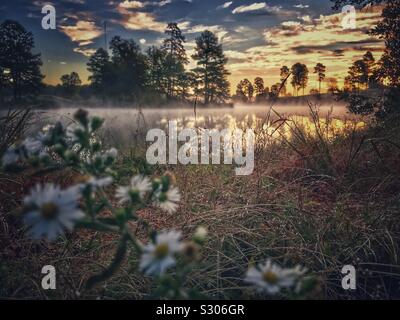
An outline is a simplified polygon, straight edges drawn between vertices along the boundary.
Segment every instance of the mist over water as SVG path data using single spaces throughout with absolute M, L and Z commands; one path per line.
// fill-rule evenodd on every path
M 184 128 L 224 129 L 228 128 L 232 129 L 237 128 L 244 130 L 250 128 L 254 129 L 261 126 L 273 126 L 274 121 L 281 117 L 289 118 L 297 122 L 307 124 L 310 120 L 310 110 L 308 106 L 278 104 L 273 107 L 274 111 L 270 112 L 271 108 L 269 105 L 253 105 L 237 104 L 232 108 L 197 108 L 196 110 L 189 108 L 145 108 L 141 109 L 135 108 L 89 108 L 90 115 L 105 118 L 105 123 L 101 135 L 107 144 L 122 148 L 144 143 L 147 131 L 154 128 L 166 129 L 169 121 L 177 121 L 179 131 Z M 73 122 L 73 115 L 77 108 L 61 108 L 52 110 L 39 110 L 35 112 L 35 126 L 33 131 L 38 131 L 47 125 L 60 121 L 66 124 Z M 323 104 L 318 107 L 321 120 L 328 115 L 336 121 L 338 126 L 342 126 L 344 122 L 353 121 L 355 117 L 349 113 L 345 105 L 336 102 L 334 106 L 330 104 Z

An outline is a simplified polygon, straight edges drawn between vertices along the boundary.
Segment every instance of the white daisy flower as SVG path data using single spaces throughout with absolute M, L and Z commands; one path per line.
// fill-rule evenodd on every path
M 176 261 L 174 255 L 182 251 L 183 245 L 180 240 L 181 236 L 181 232 L 170 231 L 168 232 L 162 232 L 156 235 L 155 241 L 154 243 L 150 243 L 143 248 L 143 252 L 140 263 L 140 270 L 144 272 L 147 275 L 160 275 L 164 273 L 168 268 L 175 265 Z
M 110 158 L 115 159 L 116 159 L 118 155 L 118 150 L 116 148 L 112 148 L 108 150 L 104 153 L 103 158 L 104 159 Z
M 76 188 L 70 188 L 66 190 L 61 190 L 60 187 L 49 184 L 43 186 L 39 185 L 32 189 L 30 194 L 24 200 L 24 206 L 27 210 L 24 217 L 24 222 L 29 228 L 29 234 L 33 239 L 46 238 L 51 241 L 55 239 L 60 235 L 64 234 L 64 230 L 72 231 L 77 220 L 83 218 L 84 214 L 78 207 L 78 201 L 81 195 Z
M 151 181 L 148 178 L 141 175 L 137 175 L 132 178 L 129 186 L 123 187 L 119 187 L 116 192 L 116 196 L 121 204 L 130 202 L 134 199 L 143 199 L 147 192 L 151 191 L 152 187 Z
M 161 188 L 156 192 L 155 197 L 156 197 L 155 204 L 162 209 L 168 212 L 168 213 L 172 213 L 176 211 L 178 207 L 178 202 L 180 202 L 181 198 L 181 196 L 178 188 L 176 187 L 171 187 L 168 191 L 164 192 L 161 191 Z
M 74 187 L 80 192 L 82 192 L 86 187 L 90 187 L 92 191 L 95 191 L 99 189 L 107 187 L 113 183 L 113 178 L 111 177 L 98 178 L 90 176 L 85 182 L 81 183 Z
M 305 273 L 305 269 L 302 269 L 298 266 L 292 269 L 283 269 L 278 265 L 273 263 L 269 258 L 266 263 L 258 265 L 258 267 L 252 267 L 247 271 L 245 281 L 254 285 L 261 291 L 264 291 L 268 294 L 274 295 L 279 293 L 282 289 L 287 288 L 293 287 L 298 279 L 300 277 Z
M 113 178 L 112 177 L 108 177 L 100 178 L 91 177 L 88 181 L 87 184 L 91 186 L 93 188 L 97 189 L 106 187 L 112 184 L 113 180 Z
M 14 164 L 19 161 L 24 160 L 35 155 L 37 155 L 42 158 L 48 155 L 44 150 L 44 142 L 46 137 L 43 133 L 39 133 L 35 138 L 31 137 L 27 137 L 22 143 L 17 146 L 10 147 L 4 154 L 2 158 L 2 165 L 6 166 Z

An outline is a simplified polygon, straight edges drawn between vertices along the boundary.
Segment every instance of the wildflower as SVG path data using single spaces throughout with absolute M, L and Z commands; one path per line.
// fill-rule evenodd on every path
M 162 209 L 168 212 L 168 213 L 172 213 L 176 211 L 178 207 L 178 202 L 181 200 L 181 196 L 178 189 L 179 188 L 173 187 L 168 190 L 164 193 L 160 188 L 155 194 L 155 204 Z
M 99 189 L 104 188 L 112 184 L 113 182 L 113 178 L 111 177 L 98 178 L 90 176 L 84 176 L 81 180 L 82 182 L 78 184 L 75 188 L 80 192 L 81 192 L 87 188 L 90 188 L 90 191 L 95 191 Z
M 196 243 L 192 242 L 188 242 L 183 245 L 182 254 L 185 259 L 189 262 L 192 262 L 198 260 L 200 256 L 200 246 Z
M 300 276 L 301 276 L 305 273 L 305 269 L 302 269 L 298 266 L 292 269 L 284 269 L 279 266 L 280 265 L 274 264 L 269 258 L 266 263 L 258 265 L 258 267 L 252 267 L 247 271 L 245 281 L 254 285 L 258 287 L 260 291 L 264 291 L 268 294 L 274 295 L 279 293 L 281 289 L 293 287 Z
M 116 196 L 119 200 L 120 203 L 134 202 L 139 200 L 144 199 L 145 194 L 151 190 L 152 186 L 151 182 L 148 178 L 141 175 L 137 175 L 132 178 L 129 186 L 124 187 L 120 187 L 117 189 Z
M 118 152 L 116 148 L 112 148 L 105 152 L 105 153 L 103 157 L 107 159 L 108 158 L 113 158 L 113 159 L 117 158 Z
M 147 275 L 160 275 L 164 273 L 169 267 L 175 265 L 176 261 L 174 255 L 182 251 L 183 245 L 180 240 L 181 236 L 181 232 L 172 231 L 164 232 L 157 234 L 154 243 L 150 243 L 143 248 L 143 252 L 140 263 L 140 270 L 144 272 Z
M 90 178 L 87 183 L 89 185 L 93 188 L 96 189 L 103 188 L 108 186 L 113 183 L 113 179 L 112 177 L 108 177 L 100 178 L 90 177 Z
M 74 123 L 73 123 L 67 127 L 66 130 L 66 136 L 72 144 L 80 142 L 85 132 L 85 128 L 78 124 Z
M 196 230 L 193 237 L 194 241 L 201 244 L 202 242 L 203 244 L 206 239 L 208 234 L 208 230 L 204 227 L 203 226 L 199 226 Z
M 78 208 L 78 201 L 81 195 L 76 188 L 71 188 L 63 191 L 59 187 L 52 184 L 47 184 L 43 186 L 37 185 L 24 200 L 25 213 L 24 222 L 28 225 L 30 236 L 35 239 L 46 238 L 49 240 L 53 240 L 64 233 L 65 230 L 72 231 L 77 220 L 81 219 L 84 215 L 82 211 Z
M 10 147 L 4 154 L 2 158 L 2 165 L 7 166 L 12 165 L 18 162 L 37 155 L 41 158 L 43 158 L 48 155 L 44 150 L 44 142 L 46 137 L 43 133 L 39 133 L 36 137 L 27 137 L 22 143 L 15 146 Z

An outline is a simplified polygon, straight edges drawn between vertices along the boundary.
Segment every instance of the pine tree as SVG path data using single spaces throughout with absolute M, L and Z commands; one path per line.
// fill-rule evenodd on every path
M 161 49 L 153 46 L 147 49 L 147 55 L 148 77 L 148 85 L 152 91 L 164 94 L 168 94 L 167 90 L 168 90 L 168 80 L 166 69 L 166 64 L 167 54 L 166 50 Z
M 110 59 L 108 52 L 102 48 L 99 48 L 90 58 L 87 64 L 88 70 L 91 74 L 88 79 L 90 82 L 96 93 L 101 95 L 104 97 L 108 92 L 112 83 L 112 71 Z
M 8 20 L 0 24 L 0 69 L 7 70 L 9 71 L 8 76 L 3 79 L 9 85 L 13 88 L 14 99 L 17 100 L 24 94 L 37 94 L 43 85 L 42 81 L 44 77 L 41 73 L 40 68 L 42 63 L 40 54 L 31 53 L 34 48 L 34 41 L 32 33 L 26 31 L 24 27 L 17 22 Z
M 200 92 L 204 97 L 204 103 L 207 104 L 216 102 L 225 101 L 229 96 L 229 84 L 227 77 L 229 74 L 225 67 L 228 60 L 223 53 L 222 45 L 218 43 L 217 37 L 210 31 L 207 30 L 202 33 L 200 37 L 196 38 L 196 53 L 191 57 L 197 61 L 197 67 L 193 70 L 196 74 L 200 85 Z
M 264 80 L 260 77 L 256 77 L 254 81 L 254 85 L 256 97 L 263 95 L 265 92 Z
M 111 60 L 114 80 L 112 85 L 113 93 L 117 95 L 121 98 L 125 97 L 130 98 L 137 98 L 143 93 L 147 79 L 147 71 L 146 58 L 142 53 L 139 46 L 135 41 L 122 39 L 117 36 L 111 40 L 110 47 L 112 51 L 112 56 Z
M 165 33 L 167 36 L 163 43 L 162 49 L 166 51 L 167 54 L 165 62 L 165 71 L 168 78 L 167 93 L 168 97 L 175 97 L 175 91 L 178 91 L 183 88 L 176 88 L 176 84 L 178 83 L 178 79 L 182 79 L 184 77 L 185 69 L 184 67 L 188 62 L 186 51 L 184 47 L 184 43 L 186 42 L 185 38 L 177 24 L 178 23 L 169 23 L 165 31 Z
M 281 85 L 282 89 L 281 90 L 282 94 L 286 95 L 287 91 L 287 80 L 290 75 L 290 70 L 287 66 L 283 66 L 280 70 L 280 77 Z
M 322 81 L 326 78 L 326 66 L 321 63 L 317 63 L 317 64 L 314 69 L 314 73 L 317 74 L 317 78 L 319 83 L 319 94 L 321 94 L 321 85 Z

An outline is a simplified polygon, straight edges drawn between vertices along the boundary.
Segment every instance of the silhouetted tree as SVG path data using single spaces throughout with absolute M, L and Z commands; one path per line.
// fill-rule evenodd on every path
M 202 33 L 200 37 L 196 38 L 196 52 L 192 57 L 197 63 L 197 67 L 193 71 L 197 76 L 199 87 L 198 87 L 201 93 L 204 97 L 204 103 L 207 104 L 220 101 L 225 101 L 229 96 L 229 83 L 226 76 L 230 75 L 225 66 L 228 60 L 223 53 L 222 45 L 218 43 L 217 37 L 210 31 L 207 30 Z
M 247 102 L 247 98 L 245 93 L 243 85 L 243 81 L 240 81 L 237 86 L 236 89 L 235 100 L 238 100 L 242 102 Z
M 366 66 L 367 76 L 368 76 L 367 85 L 369 89 L 370 87 L 378 82 L 378 78 L 377 74 L 376 63 L 375 59 L 373 55 L 370 51 L 368 51 L 364 54 L 363 59 L 363 60 Z
M 188 63 L 188 60 L 185 49 L 184 44 L 186 42 L 185 38 L 177 24 L 178 23 L 169 23 L 166 28 L 165 33 L 168 37 L 164 40 L 162 48 L 166 50 L 170 54 L 177 59 L 180 63 L 184 64 Z
M 360 89 L 363 88 L 367 88 L 368 86 L 368 79 L 369 81 L 368 72 L 368 67 L 365 61 L 363 60 L 358 60 L 353 63 L 353 64 L 349 69 L 347 80 L 350 85 L 354 88 Z
M 168 79 L 167 93 L 168 97 L 174 97 L 174 91 L 179 89 L 175 88 L 178 78 L 182 79 L 184 76 L 184 65 L 188 63 L 188 60 L 186 55 L 186 51 L 184 46 L 185 38 L 177 24 L 178 23 L 169 23 L 166 28 L 165 33 L 167 36 L 163 43 L 162 49 L 166 51 L 167 55 L 165 61 L 165 71 L 167 75 Z
M 73 95 L 77 93 L 78 89 L 78 88 L 82 83 L 78 73 L 74 72 L 69 73 L 71 74 L 66 74 L 61 76 L 61 79 L 60 77 L 62 87 L 65 93 L 69 95 Z
M 259 102 L 265 99 L 266 97 L 264 81 L 261 77 L 256 77 L 254 81 L 254 86 L 256 98 L 256 101 Z
M 245 97 L 246 97 L 248 102 L 251 102 L 253 98 L 254 92 L 254 88 L 252 84 L 248 79 L 245 79 L 241 81 L 241 83 Z
M 143 92 L 145 88 L 147 71 L 146 58 L 141 52 L 139 45 L 137 45 L 135 41 L 122 39 L 118 35 L 111 40 L 110 47 L 112 51 L 112 57 L 111 59 L 114 77 L 113 92 L 114 93 L 121 97 L 125 96 L 130 97 L 139 97 Z
M 0 69 L 6 70 L 9 72 L 7 76 L 2 78 L 2 81 L 4 81 L 13 88 L 13 94 L 15 100 L 19 98 L 24 94 L 37 94 L 42 86 L 42 81 L 44 77 L 41 73 L 40 68 L 42 63 L 40 54 L 31 53 L 34 48 L 34 41 L 32 33 L 26 31 L 24 27 L 16 21 L 7 20 L 0 24 Z
M 264 84 L 264 80 L 260 77 L 256 77 L 254 81 L 254 85 L 256 97 L 257 96 L 264 94 L 265 90 Z
M 314 73 L 318 75 L 317 76 L 319 84 L 319 93 L 321 93 L 321 84 L 324 79 L 325 79 L 326 75 L 326 66 L 325 66 L 321 63 L 317 63 L 317 64 L 314 69 Z
M 270 98 L 274 99 L 278 98 L 280 93 L 280 89 L 282 85 L 281 83 L 276 83 L 278 84 L 275 84 L 271 86 L 271 90 L 269 94 Z
M 379 63 L 379 68 L 376 73 L 379 77 L 381 81 L 387 80 L 392 87 L 400 87 L 400 30 L 398 26 L 400 25 L 400 0 L 332 0 L 335 9 L 339 9 L 346 4 L 352 4 L 364 7 L 368 5 L 385 4 L 382 13 L 382 18 L 371 32 L 371 34 L 375 35 L 385 40 L 385 51 Z
M 299 63 L 295 63 L 297 64 L 293 65 L 291 70 L 292 74 L 292 85 L 296 92 L 298 97 L 298 91 L 301 87 L 303 90 L 303 95 L 308 83 L 308 76 L 309 72 L 307 66 L 303 64 Z
M 153 46 L 147 49 L 147 55 L 148 77 L 148 84 L 151 90 L 160 93 L 164 94 L 168 94 L 168 90 L 169 80 L 167 73 L 166 59 L 168 54 L 165 50 Z
M 100 95 L 104 98 L 109 92 L 113 84 L 113 72 L 109 55 L 107 51 L 100 47 L 90 58 L 87 64 L 88 70 L 91 74 L 88 79 L 90 81 L 93 88 L 96 93 Z
M 382 20 L 378 22 L 377 27 L 372 32 L 372 34 L 376 35 L 385 40 L 386 49 L 380 61 L 380 72 L 379 72 L 381 80 L 387 80 L 390 85 L 394 87 L 400 88 L 400 27 L 399 29 L 400 21 L 400 0 L 387 1 L 388 3 L 384 8 L 382 14 Z
M 333 77 L 328 79 L 328 92 L 332 94 L 336 93 L 336 91 L 337 93 L 339 89 L 338 86 L 338 82 L 336 78 Z
M 283 66 L 280 70 L 280 79 L 282 88 L 281 91 L 282 95 L 286 95 L 287 93 L 287 80 L 290 74 L 291 73 L 289 68 L 287 66 Z

